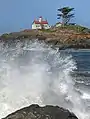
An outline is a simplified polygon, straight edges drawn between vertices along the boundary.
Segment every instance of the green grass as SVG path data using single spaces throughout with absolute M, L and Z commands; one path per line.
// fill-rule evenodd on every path
M 65 25 L 58 28 L 63 29 L 68 29 L 73 30 L 77 32 L 87 32 L 85 31 L 90 32 L 90 29 L 87 28 L 79 25 Z
M 55 29 L 55 26 L 53 30 L 53 28 L 47 29 L 43 29 L 40 31 L 50 33 L 57 31 L 58 29 L 63 30 L 65 29 L 72 30 L 79 33 L 90 33 L 90 29 L 87 28 L 83 26 L 77 25 L 63 25 L 65 26 L 56 27 Z
M 13 36 L 7 33 L 4 34 L 0 36 L 3 37 L 1 38 L 7 39 L 12 37 Z

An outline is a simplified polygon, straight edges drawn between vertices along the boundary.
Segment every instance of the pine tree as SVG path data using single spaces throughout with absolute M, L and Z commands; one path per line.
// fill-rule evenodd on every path
M 75 9 L 73 8 L 68 7 L 64 7 L 57 10 L 60 12 L 57 16 L 59 16 L 58 19 L 61 19 L 62 17 L 62 23 L 65 25 L 67 25 L 71 19 L 72 18 L 74 17 L 74 13 L 70 13 Z

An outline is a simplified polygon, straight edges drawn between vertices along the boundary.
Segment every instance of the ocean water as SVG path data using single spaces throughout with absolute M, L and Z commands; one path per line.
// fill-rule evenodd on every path
M 90 119 L 90 50 L 76 50 L 72 49 L 68 50 L 58 51 L 58 48 L 52 48 L 52 46 L 49 46 L 42 42 L 42 43 L 36 40 L 34 41 L 29 41 L 23 42 L 17 41 L 16 43 L 12 44 L 7 44 L 6 46 L 2 43 L 0 43 L 0 118 L 2 118 L 15 111 L 23 107 L 28 106 L 33 103 L 38 104 L 41 106 L 48 105 L 46 104 L 58 105 L 62 107 L 66 108 L 75 113 L 78 118 L 81 119 Z

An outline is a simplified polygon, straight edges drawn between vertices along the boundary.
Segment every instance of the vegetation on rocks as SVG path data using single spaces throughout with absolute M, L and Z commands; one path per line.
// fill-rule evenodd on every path
M 62 46 L 69 46 L 71 49 L 71 47 L 74 48 L 72 47 L 76 48 L 74 47 L 78 48 L 76 47 L 81 48 L 90 48 L 90 30 L 88 28 L 78 25 L 63 25 L 65 26 L 57 27 L 54 26 L 47 30 L 44 29 L 40 30 L 26 30 L 18 32 L 11 33 L 7 34 L 4 34 L 0 36 L 1 42 L 3 41 L 18 40 L 24 40 L 28 39 L 30 40 L 34 39 L 43 40 L 47 43 L 54 44 L 54 45 L 59 47 Z
M 63 47 L 67 46 L 71 48 L 71 47 L 74 48 L 72 47 L 76 48 L 74 47 L 83 48 L 90 48 L 90 29 L 86 28 L 86 27 L 75 24 L 69 23 L 71 19 L 72 18 L 74 17 L 74 13 L 71 12 L 75 9 L 73 8 L 68 7 L 64 7 L 59 9 L 58 8 L 59 14 L 58 13 L 59 19 L 62 19 L 62 25 L 58 27 L 57 28 L 55 24 L 53 27 L 52 25 L 50 29 L 44 29 L 42 28 L 41 30 L 37 30 L 27 29 L 23 31 L 10 33 L 6 33 L 0 36 L 0 40 L 1 42 L 3 41 L 7 42 L 7 41 L 9 42 L 17 40 L 24 40 L 28 39 L 30 40 L 34 39 L 43 40 L 47 43 L 50 43 L 55 45 L 56 46 L 60 46 L 58 47 L 65 46 Z

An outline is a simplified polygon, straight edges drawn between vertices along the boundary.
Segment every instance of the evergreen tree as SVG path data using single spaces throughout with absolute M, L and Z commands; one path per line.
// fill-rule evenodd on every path
M 60 16 L 57 18 L 60 19 L 62 18 L 62 23 L 65 25 L 67 25 L 71 19 L 72 18 L 74 17 L 74 13 L 70 13 L 75 9 L 73 8 L 68 7 L 64 7 L 59 9 L 58 8 L 59 14 L 56 16 Z

